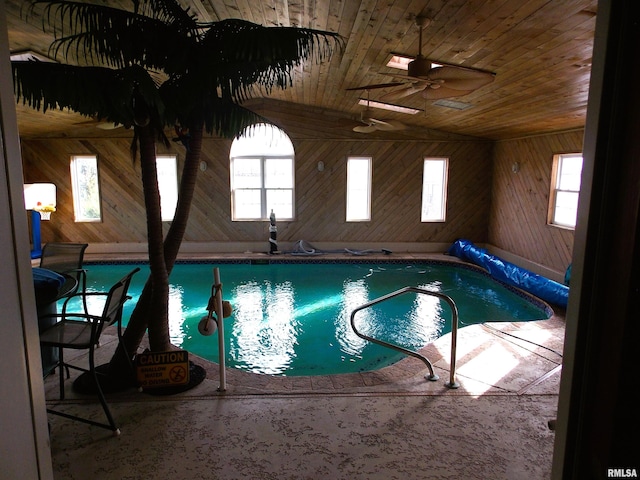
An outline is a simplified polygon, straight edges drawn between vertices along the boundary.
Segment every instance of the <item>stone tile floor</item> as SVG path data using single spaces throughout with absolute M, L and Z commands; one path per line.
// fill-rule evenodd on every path
M 554 436 L 546 424 L 556 416 L 564 336 L 564 317 L 561 311 L 548 320 L 514 323 L 495 323 L 465 327 L 459 330 L 455 378 L 461 387 L 452 390 L 445 385 L 451 376 L 450 333 L 424 348 L 421 352 L 430 359 L 440 379 L 434 382 L 425 378 L 429 371 L 421 361 L 411 357 L 376 372 L 314 377 L 281 377 L 253 374 L 226 369 L 226 391 L 220 391 L 219 365 L 191 355 L 191 359 L 206 369 L 206 379 L 190 391 L 168 396 L 151 395 L 133 390 L 110 395 L 108 400 L 123 434 L 114 438 L 109 431 L 50 415 L 52 460 L 56 479 L 88 479 L 329 479 L 545 479 L 550 477 Z M 56 374 L 45 378 L 46 396 L 51 407 L 101 420 L 103 414 L 95 399 L 75 393 L 66 380 L 67 400 L 57 401 L 58 383 Z M 107 362 L 117 341 L 113 331 L 107 331 L 96 363 Z

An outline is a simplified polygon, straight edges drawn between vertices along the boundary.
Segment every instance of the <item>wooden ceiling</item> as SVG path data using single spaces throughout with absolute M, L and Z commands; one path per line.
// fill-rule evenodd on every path
M 323 121 L 352 134 L 363 107 L 356 104 L 367 92 L 346 90 L 353 87 L 399 81 L 398 71 L 385 66 L 392 52 L 416 56 L 419 48 L 419 31 L 415 24 L 416 15 L 425 15 L 432 21 L 423 31 L 422 53 L 432 61 L 475 68 L 496 73 L 494 82 L 466 95 L 452 99 L 470 105 L 465 111 L 439 106 L 416 95 L 399 99 L 395 103 L 422 110 L 414 116 L 375 109 L 376 118 L 400 120 L 410 129 L 386 134 L 404 135 L 408 132 L 440 132 L 494 139 L 502 139 L 581 128 L 585 121 L 597 6 L 597 0 L 226 0 L 179 0 L 203 21 L 215 21 L 230 18 L 240 18 L 268 26 L 278 25 L 308 27 L 336 32 L 345 38 L 346 48 L 329 62 L 321 65 L 306 64 L 297 71 L 293 87 L 262 98 L 260 93 L 249 104 L 267 116 L 298 112 L 304 121 Z M 19 105 L 18 110 L 19 129 L 22 137 L 102 135 L 85 117 L 59 112 L 40 113 Z M 29 50 L 46 55 L 52 37 L 42 32 L 41 18 L 22 18 L 21 9 L 27 1 L 5 0 L 11 52 Z M 123 0 L 100 0 L 106 4 L 128 7 L 131 2 Z M 368 93 L 374 101 L 390 90 L 377 88 Z M 366 139 L 366 134 L 353 134 Z

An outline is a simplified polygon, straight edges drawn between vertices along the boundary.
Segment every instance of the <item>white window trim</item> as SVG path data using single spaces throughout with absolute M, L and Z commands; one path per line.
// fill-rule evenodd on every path
M 279 190 L 290 191 L 292 200 L 292 217 L 284 217 L 276 214 L 278 220 L 291 221 L 295 220 L 295 155 L 248 155 L 246 156 L 236 156 L 231 158 L 230 178 L 231 188 L 231 205 L 232 221 L 269 221 L 271 207 L 267 206 L 267 192 Z M 234 161 L 240 159 L 255 159 L 260 160 L 260 187 L 252 188 L 236 188 L 234 185 Z M 265 184 L 265 165 L 268 160 L 279 160 L 277 159 L 291 161 L 291 169 L 292 187 L 280 188 L 267 188 Z M 236 192 L 246 190 L 260 190 L 261 216 L 257 218 L 236 217 L 236 199 L 235 201 Z
M 97 155 L 90 155 L 85 154 L 81 155 L 72 155 L 70 163 L 70 171 L 72 187 L 72 192 L 74 212 L 74 221 L 77 223 L 97 223 L 102 222 L 102 209 L 101 205 L 100 176 Z M 85 209 L 81 208 L 80 189 L 79 184 L 78 171 L 76 167 L 76 160 L 78 159 L 94 160 L 95 161 L 98 202 L 98 218 L 85 217 L 79 214 Z
M 421 194 L 422 195 L 421 208 L 421 223 L 441 223 L 446 222 L 446 218 L 448 195 L 449 157 L 423 157 L 422 191 Z M 425 184 L 426 176 L 426 168 L 427 162 L 431 162 L 435 161 L 444 163 L 443 176 L 441 185 L 442 189 L 441 205 L 441 215 L 437 218 L 427 218 L 425 215 L 425 206 L 427 201 L 426 182 Z
M 162 222 L 173 221 L 177 205 L 178 193 L 177 155 L 157 155 L 156 158 L 157 171 L 159 172 L 167 168 L 165 165 L 161 166 L 159 162 L 173 162 L 168 168 L 172 169 L 172 175 L 173 179 L 170 184 L 168 181 L 164 181 L 158 174 L 158 186 L 160 194 Z M 171 191 L 165 190 L 171 187 Z
M 373 162 L 372 157 L 360 156 L 351 156 L 347 158 L 346 201 L 346 209 L 345 214 L 346 222 L 371 222 L 371 209 L 373 166 Z M 352 161 L 361 161 L 365 159 L 368 163 L 368 176 L 364 191 L 366 196 L 366 216 L 356 216 L 350 211 L 349 207 L 351 204 L 351 196 L 355 194 L 351 187 L 351 183 L 349 177 L 349 166 Z M 362 192 L 361 188 L 358 192 Z
M 556 204 L 557 194 L 560 192 L 575 193 L 579 196 L 580 190 L 564 190 L 559 188 L 561 164 L 565 158 L 581 157 L 584 155 L 578 151 L 573 153 L 555 154 L 553 157 L 553 161 L 548 209 L 547 224 L 554 227 L 570 230 L 575 230 L 575 224 L 572 225 L 559 222 L 556 219 Z M 577 207 L 576 209 L 576 217 L 577 215 Z

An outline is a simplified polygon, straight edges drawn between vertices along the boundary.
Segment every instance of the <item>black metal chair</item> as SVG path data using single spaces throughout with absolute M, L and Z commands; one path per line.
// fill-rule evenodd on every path
M 69 292 L 66 296 L 67 298 L 78 292 L 86 292 L 86 271 L 83 266 L 84 253 L 89 244 L 83 243 L 49 242 L 43 246 L 40 262 L 40 267 L 73 277 L 77 282 L 76 287 Z M 84 304 L 85 314 L 87 310 L 86 304 Z
M 94 354 L 95 349 L 98 345 L 100 337 L 105 327 L 117 324 L 118 342 L 122 339 L 121 321 L 123 304 L 130 298 L 127 293 L 132 277 L 141 268 L 136 268 L 112 286 L 109 292 L 87 292 L 77 293 L 69 298 L 80 296 L 106 296 L 105 304 L 101 315 L 92 315 L 86 312 L 67 312 L 67 302 L 63 307 L 62 312 L 51 316 L 59 318 L 58 322 L 40 334 L 40 345 L 58 348 L 58 362 L 60 381 L 60 399 L 64 400 L 64 370 L 70 368 L 90 374 L 95 385 L 95 389 L 109 424 L 103 423 L 48 409 L 49 413 L 76 420 L 113 431 L 117 436 L 120 432 L 109 410 L 100 382 L 101 372 L 96 369 Z M 80 350 L 88 350 L 88 369 L 64 362 L 63 352 L 64 348 Z

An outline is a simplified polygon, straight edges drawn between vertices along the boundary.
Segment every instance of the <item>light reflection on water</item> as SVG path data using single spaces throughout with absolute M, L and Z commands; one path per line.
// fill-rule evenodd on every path
M 294 310 L 294 290 L 289 282 L 275 285 L 268 283 L 262 285 L 254 282 L 235 287 L 232 293 L 234 309 L 234 320 L 232 324 L 230 345 L 228 351 L 229 355 L 249 370 L 263 373 L 276 374 L 286 371 L 295 355 L 295 347 L 299 325 Z
M 350 316 L 355 307 L 409 285 L 448 294 L 456 301 L 462 325 L 489 321 L 535 320 L 549 317 L 548 313 L 483 275 L 448 265 L 421 265 L 417 266 L 349 264 L 285 264 L 259 265 L 237 264 L 177 264 L 172 271 L 169 302 L 171 339 L 174 344 L 212 361 L 218 361 L 217 334 L 203 338 L 197 330 L 198 321 L 205 315 L 213 278 L 213 266 L 219 266 L 223 285 L 224 298 L 232 303 L 235 312 L 225 322 L 226 363 L 230 366 L 258 373 L 290 375 L 315 375 L 373 370 L 402 359 L 403 355 L 361 339 L 351 329 Z M 359 312 L 356 316 L 357 327 L 365 333 L 411 349 L 418 349 L 449 331 L 451 314 L 448 305 L 435 297 L 419 294 L 407 294 Z M 88 265 L 89 288 L 103 291 L 134 267 L 131 265 Z M 126 305 L 123 317 L 127 320 L 148 275 L 148 266 L 142 266 L 143 270 L 135 275 L 129 292 L 135 299 Z M 90 308 L 99 312 L 102 304 L 98 302 Z

